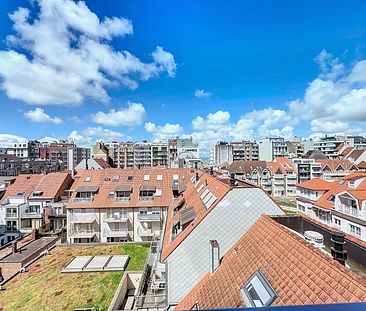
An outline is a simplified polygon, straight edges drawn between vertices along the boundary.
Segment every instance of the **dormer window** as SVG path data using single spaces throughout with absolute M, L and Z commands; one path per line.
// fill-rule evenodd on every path
M 130 197 L 133 189 L 132 186 L 128 185 L 120 185 L 119 187 L 118 185 L 115 191 L 116 193 L 116 200 L 117 202 L 121 202 L 130 200 Z
M 148 184 L 146 185 L 142 185 L 140 188 L 139 199 L 142 200 L 146 200 L 151 201 L 155 198 L 153 197 L 156 191 L 156 187 L 154 185 L 150 185 Z
M 81 186 L 76 189 L 76 194 L 74 200 L 74 202 L 81 202 L 88 203 L 92 202 L 94 195 L 98 192 L 99 188 L 99 186 Z
M 35 197 L 41 197 L 43 195 L 43 191 L 33 191 L 32 196 Z

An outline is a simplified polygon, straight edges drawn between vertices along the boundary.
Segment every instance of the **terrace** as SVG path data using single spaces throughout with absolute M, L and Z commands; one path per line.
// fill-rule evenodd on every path
M 0 292 L 0 309 L 7 310 L 73 310 L 76 308 L 89 308 L 93 307 L 97 310 L 107 310 L 115 292 L 122 278 L 124 272 L 102 272 L 76 273 L 66 274 L 61 272 L 75 256 L 121 255 L 129 255 L 131 258 L 127 266 L 126 271 L 139 271 L 143 269 L 148 252 L 148 247 L 135 244 L 129 244 L 127 245 L 112 245 L 74 246 L 65 246 L 57 247 L 51 251 L 49 255 L 43 257 L 27 268 L 27 272 L 18 275 L 12 280 L 5 285 L 5 290 Z

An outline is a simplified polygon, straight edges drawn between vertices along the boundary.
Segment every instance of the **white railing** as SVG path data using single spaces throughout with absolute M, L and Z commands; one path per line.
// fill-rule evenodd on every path
M 124 202 L 128 202 L 130 199 L 130 197 L 115 197 L 115 201 L 118 202 L 123 203 Z
M 83 214 L 77 213 L 79 214 L 70 214 L 69 219 L 70 222 L 77 223 L 92 223 L 92 222 L 96 221 L 96 215 L 94 214 Z
M 21 214 L 21 218 L 42 218 L 43 214 L 42 214 L 39 212 L 22 212 Z
M 160 220 L 161 218 L 160 212 L 159 214 L 138 214 L 138 219 L 141 220 Z
M 147 237 L 154 236 L 154 231 L 151 229 L 147 229 L 140 227 L 139 226 L 138 231 L 139 235 L 143 237 Z
M 73 202 L 78 203 L 89 203 L 93 201 L 93 197 L 87 197 L 85 198 L 74 198 Z
M 154 197 L 152 196 L 139 196 L 139 200 L 142 201 L 154 201 Z
M 17 213 L 6 213 L 6 216 L 4 217 L 9 218 L 17 218 L 18 217 Z
M 69 232 L 69 236 L 72 237 L 91 237 L 97 233 L 94 229 L 85 228 L 77 228 L 75 229 L 70 229 Z
M 127 214 L 109 214 L 107 213 L 106 217 L 106 221 L 109 222 L 124 222 L 131 221 L 131 219 L 130 215 L 126 213 Z
M 117 229 L 105 228 L 104 231 L 104 235 L 108 237 L 127 237 L 128 235 L 128 233 L 127 229 Z

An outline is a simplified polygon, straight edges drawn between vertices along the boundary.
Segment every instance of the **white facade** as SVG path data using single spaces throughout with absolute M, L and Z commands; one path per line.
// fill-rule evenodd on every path
M 223 163 L 227 163 L 230 165 L 233 161 L 233 146 L 226 142 L 220 142 L 216 144 L 214 148 L 214 161 L 217 166 Z
M 269 162 L 274 160 L 277 156 L 287 156 L 288 154 L 287 145 L 284 139 L 285 138 L 267 138 L 265 139 L 259 143 L 259 160 L 265 161 Z
M 67 210 L 67 221 L 68 243 L 113 242 L 123 242 L 132 241 L 137 242 L 150 241 L 154 238 L 161 236 L 162 227 L 166 212 L 165 208 L 158 207 L 122 208 L 85 209 L 79 209 L 73 208 Z
M 11 148 L 10 147 L 7 151 L 8 154 L 18 156 L 16 157 L 23 158 L 28 158 L 29 156 L 29 145 L 26 141 L 25 143 L 14 143 Z

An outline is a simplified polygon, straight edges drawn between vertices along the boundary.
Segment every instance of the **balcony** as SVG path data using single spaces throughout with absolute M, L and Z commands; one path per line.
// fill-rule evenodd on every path
M 76 238 L 93 238 L 96 234 L 96 232 L 92 229 L 70 229 L 69 232 L 69 237 Z
M 128 237 L 128 233 L 127 229 L 117 229 L 105 228 L 104 231 L 104 236 L 109 237 L 124 237 L 122 238 Z
M 146 201 L 150 202 L 154 201 L 154 196 L 139 196 L 139 201 Z
M 72 223 L 92 223 L 96 221 L 96 215 L 94 214 L 88 214 L 84 213 L 86 214 L 71 214 L 69 218 L 69 222 Z
M 18 218 L 18 214 L 16 213 L 6 213 L 5 218 Z
M 140 237 L 156 237 L 160 236 L 160 230 L 147 229 L 142 227 L 139 227 L 138 229 L 138 233 Z
M 131 217 L 127 214 L 107 214 L 106 218 L 106 222 L 112 223 L 115 222 L 124 222 L 131 221 Z
M 118 203 L 125 203 L 129 202 L 130 198 L 131 197 L 115 197 L 115 201 Z
M 84 198 L 74 198 L 73 202 L 76 203 L 91 203 L 93 201 L 93 197 L 86 197 Z
M 43 216 L 44 215 L 38 212 L 22 212 L 21 214 L 21 218 L 24 219 L 41 219 Z
M 138 219 L 141 221 L 159 221 L 161 220 L 161 216 L 160 213 L 158 214 L 140 214 L 138 215 Z

